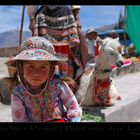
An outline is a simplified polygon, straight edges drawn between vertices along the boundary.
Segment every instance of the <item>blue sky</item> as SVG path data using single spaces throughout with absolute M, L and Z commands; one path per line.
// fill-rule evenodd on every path
M 87 6 L 82 5 L 81 8 L 80 13 L 81 19 L 81 23 L 83 30 L 87 30 L 87 29 L 92 27 L 93 28 L 101 27 L 102 26 L 112 24 L 117 22 L 120 13 L 121 11 L 124 15 L 124 6 L 122 5 L 117 6 L 115 5 L 104 6 L 100 5 L 96 6 L 97 5 L 85 5 Z M 0 9 L 0 33 L 6 31 L 14 29 L 20 28 L 22 11 L 22 5 L 17 6 L 12 5 L 8 6 L 7 5 L 3 6 L 1 4 Z M 29 19 L 27 13 L 27 11 L 25 11 L 24 29 L 25 30 L 29 31 L 28 27 L 29 25 Z

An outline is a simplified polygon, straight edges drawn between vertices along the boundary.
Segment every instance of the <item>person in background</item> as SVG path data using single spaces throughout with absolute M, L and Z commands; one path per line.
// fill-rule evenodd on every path
M 127 54 L 126 57 L 128 58 L 135 57 L 139 56 L 137 54 L 133 43 L 132 43 L 128 46 L 127 50 Z
M 109 34 L 109 38 L 110 37 L 113 39 L 118 39 L 119 41 L 119 34 L 117 32 L 113 31 Z M 124 55 L 124 47 L 122 45 L 118 47 L 118 52 L 123 55 Z
M 79 122 L 81 118 L 82 112 L 81 108 L 80 108 L 76 99 L 72 91 L 67 84 L 61 77 L 57 71 L 54 71 L 55 63 L 58 65 L 68 59 L 64 56 L 56 53 L 53 46 L 51 42 L 42 37 L 34 36 L 26 39 L 22 44 L 18 54 L 10 59 L 6 64 L 9 66 L 15 66 L 17 70 L 17 74 L 19 79 L 19 83 L 16 87 L 11 97 L 11 101 L 12 115 L 13 122 Z
M 114 39 L 119 38 L 119 36 L 117 32 L 113 31 L 109 34 L 110 37 Z
M 97 54 L 98 56 L 98 49 L 100 44 L 102 43 L 102 39 L 99 37 L 97 32 L 92 28 L 91 28 L 87 30 L 86 35 L 87 40 L 88 44 L 88 52 L 89 56 L 88 61 L 86 67 L 93 67 L 95 64 L 95 58 Z

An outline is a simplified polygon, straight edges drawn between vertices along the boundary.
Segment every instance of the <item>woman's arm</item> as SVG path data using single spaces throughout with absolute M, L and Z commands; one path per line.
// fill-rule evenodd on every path
M 71 90 L 65 82 L 63 82 L 62 85 L 62 87 L 60 91 L 61 91 L 60 94 L 61 99 L 63 104 L 67 109 L 67 117 L 70 121 L 71 122 L 80 122 L 82 114 L 82 110 L 79 105 L 76 98 Z
M 77 27 L 80 28 L 81 28 L 80 19 L 80 5 L 72 5 L 71 7 L 75 20 L 77 24 Z
M 80 42 L 80 46 L 79 44 L 80 48 L 80 53 L 81 55 L 83 68 L 85 68 L 86 64 L 88 60 L 88 49 L 87 42 L 84 36 L 84 33 L 81 28 L 83 27 L 81 27 L 80 18 L 80 5 L 73 5 L 71 6 L 74 17 L 77 24 L 77 28 L 79 36 Z
M 39 7 L 40 6 L 27 6 L 27 13 L 30 19 L 35 18 L 35 15 Z
M 33 36 L 38 35 L 37 29 L 35 29 L 35 15 L 39 7 L 40 6 L 27 6 L 27 13 L 29 17 L 30 22 L 29 27 L 29 28 L 31 31 Z
M 25 107 L 23 105 L 22 101 L 16 96 L 12 94 L 11 97 L 11 102 L 12 114 L 12 118 L 13 122 L 28 122 L 28 119 L 25 111 Z

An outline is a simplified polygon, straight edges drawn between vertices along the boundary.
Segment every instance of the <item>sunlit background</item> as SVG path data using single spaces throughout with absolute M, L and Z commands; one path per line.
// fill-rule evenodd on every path
M 99 6 L 85 5 L 87 6 L 82 5 L 81 8 L 80 13 L 82 29 L 85 30 L 91 27 L 96 28 L 106 25 L 113 24 L 118 22 L 119 15 L 120 13 L 124 14 L 124 7 L 123 5 L 115 6 L 116 5 L 109 6 L 105 6 L 97 5 Z M 17 6 L 11 5 L 9 6 L 0 6 L 0 33 L 10 30 L 16 29 L 20 29 L 21 20 L 22 16 L 22 7 L 24 6 Z M 27 9 L 26 7 L 25 12 L 24 26 L 23 30 L 29 31 L 28 27 L 29 25 L 29 18 L 27 14 Z

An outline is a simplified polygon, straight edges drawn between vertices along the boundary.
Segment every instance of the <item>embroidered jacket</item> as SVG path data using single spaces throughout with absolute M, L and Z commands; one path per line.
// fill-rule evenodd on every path
M 32 95 L 29 93 L 27 91 L 23 86 L 22 84 L 19 84 L 16 88 L 14 92 L 11 97 L 12 117 L 13 121 L 16 122 L 47 122 L 56 119 L 60 119 L 66 117 L 68 118 L 70 122 L 76 122 L 80 121 L 81 115 L 82 115 L 82 111 L 78 104 L 78 103 L 74 95 L 71 90 L 66 83 L 62 81 L 60 82 L 59 83 L 57 78 L 53 78 L 48 84 L 45 90 L 41 94 L 37 95 Z M 64 116 L 65 114 L 66 111 L 66 116 Z

